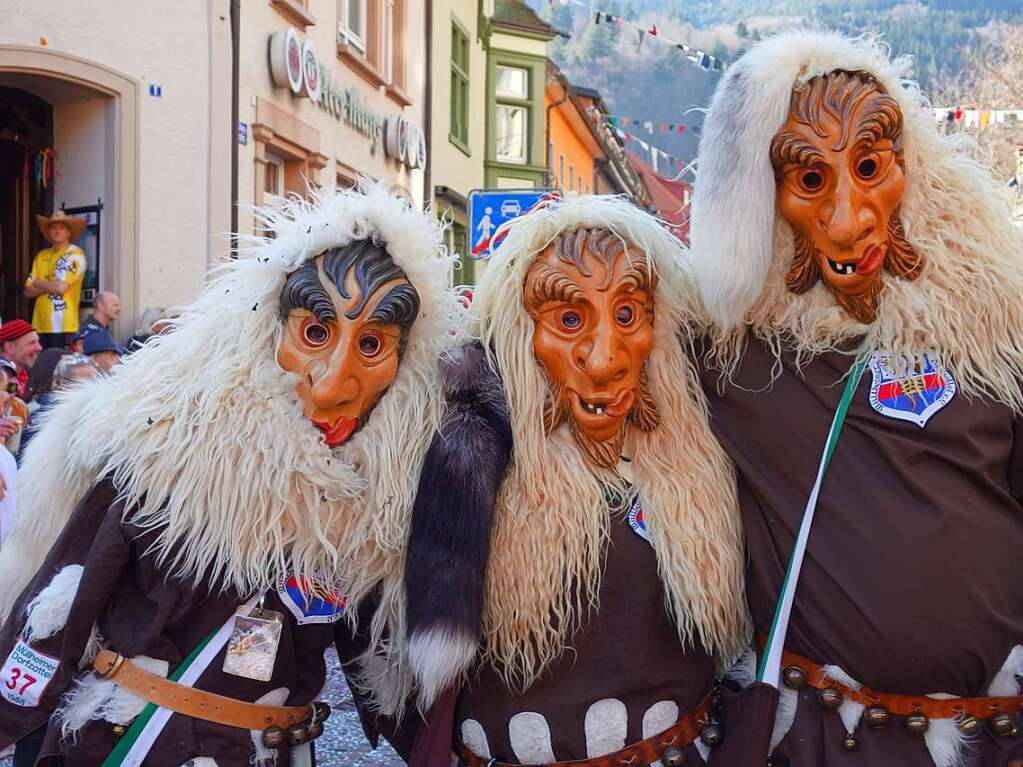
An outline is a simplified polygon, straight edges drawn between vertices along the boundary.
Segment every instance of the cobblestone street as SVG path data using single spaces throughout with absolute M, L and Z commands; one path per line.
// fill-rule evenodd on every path
M 332 707 L 332 715 L 325 725 L 323 734 L 316 742 L 318 767 L 399 767 L 404 764 L 398 754 L 383 740 L 377 749 L 373 750 L 363 734 L 359 718 L 339 664 L 336 652 L 331 648 L 327 654 L 327 682 L 321 698 Z M 12 758 L 0 759 L 0 767 L 12 767 Z

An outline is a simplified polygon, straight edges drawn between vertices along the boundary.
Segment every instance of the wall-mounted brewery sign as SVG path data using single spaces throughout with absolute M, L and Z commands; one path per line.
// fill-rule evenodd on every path
M 352 86 L 341 87 L 326 67 L 318 59 L 311 41 L 301 42 L 297 32 L 293 27 L 272 34 L 269 39 L 269 63 L 271 78 L 275 86 L 289 89 L 296 97 L 308 98 L 337 119 L 371 140 L 375 149 L 376 143 L 383 135 L 385 118 L 371 109 L 365 96 Z
M 385 154 L 412 169 L 418 168 L 425 169 L 427 162 L 427 157 L 425 136 L 421 130 L 403 115 L 387 118 L 384 127 L 384 146 Z

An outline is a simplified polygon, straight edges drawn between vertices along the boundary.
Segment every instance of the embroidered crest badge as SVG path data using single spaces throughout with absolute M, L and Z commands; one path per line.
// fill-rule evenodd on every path
M 638 495 L 633 500 L 633 501 L 627 516 L 628 523 L 634 532 L 649 543 L 650 541 L 645 523 L 643 510 Z
M 346 601 L 344 596 L 289 573 L 279 581 L 277 591 L 282 602 L 293 615 L 299 625 L 336 622 L 342 617 Z
M 892 365 L 890 357 L 876 353 L 871 357 L 869 365 L 873 376 L 869 397 L 870 405 L 882 415 L 895 419 L 908 421 L 923 429 L 929 419 L 951 401 L 957 390 L 957 385 L 951 373 L 925 352 L 915 367 L 906 375 L 900 375 Z

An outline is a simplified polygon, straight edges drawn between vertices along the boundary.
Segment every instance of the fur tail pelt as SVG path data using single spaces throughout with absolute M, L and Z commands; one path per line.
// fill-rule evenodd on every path
M 499 375 L 493 370 L 482 347 L 474 344 L 455 351 L 441 363 L 447 409 L 441 428 L 427 452 L 414 507 L 405 570 L 408 619 L 408 658 L 419 689 L 419 703 L 425 709 L 468 668 L 475 656 L 480 636 L 486 571 L 494 505 L 512 447 L 510 420 Z

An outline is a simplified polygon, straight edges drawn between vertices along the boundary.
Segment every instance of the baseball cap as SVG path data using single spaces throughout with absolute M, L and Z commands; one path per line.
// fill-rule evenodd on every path
M 86 355 L 90 355 L 102 352 L 114 352 L 120 355 L 124 354 L 124 349 L 119 345 L 107 331 L 99 330 L 94 331 L 86 334 L 82 337 L 82 352 Z

